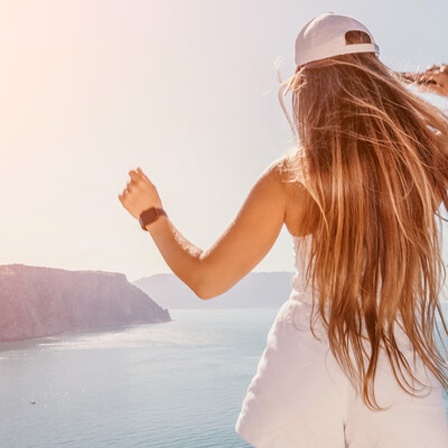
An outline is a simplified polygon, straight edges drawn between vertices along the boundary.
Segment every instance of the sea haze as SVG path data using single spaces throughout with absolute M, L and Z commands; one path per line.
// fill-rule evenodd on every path
M 170 310 L 177 309 L 211 309 L 224 308 L 228 309 L 251 308 L 279 308 L 288 297 L 291 291 L 292 272 L 254 272 L 249 274 L 225 293 L 209 301 L 200 300 L 186 285 L 173 274 L 158 274 L 135 281 L 134 285 L 138 287 L 161 306 Z
M 26 342 L 0 344 L 0 366 L 2 377 L 0 384 L 0 431 L 2 448 L 149 448 L 248 448 L 233 431 L 245 392 L 264 347 L 268 330 L 275 317 L 276 309 L 245 309 L 233 310 L 221 309 L 217 310 L 179 310 L 171 312 L 172 322 L 131 327 L 120 331 L 59 336 Z

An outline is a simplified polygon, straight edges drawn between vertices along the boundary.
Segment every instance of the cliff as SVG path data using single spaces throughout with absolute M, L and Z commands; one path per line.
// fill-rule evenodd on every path
M 57 269 L 19 265 L 2 265 L 0 269 L 0 341 L 20 340 L 53 335 L 65 332 L 140 324 L 170 321 L 169 312 L 162 308 L 139 289 L 128 282 L 124 274 L 87 271 L 68 271 Z

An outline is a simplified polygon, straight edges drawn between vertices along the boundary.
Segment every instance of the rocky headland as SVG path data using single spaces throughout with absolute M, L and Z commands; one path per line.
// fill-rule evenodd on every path
M 168 310 L 162 308 L 142 291 L 128 282 L 124 274 L 93 271 L 68 271 L 60 269 L 15 265 L 0 265 L 0 341 L 14 341 L 48 336 L 68 332 L 120 327 L 138 324 L 165 322 L 171 320 Z

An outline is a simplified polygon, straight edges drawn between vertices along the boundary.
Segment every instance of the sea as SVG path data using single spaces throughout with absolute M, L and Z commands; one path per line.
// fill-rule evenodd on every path
M 276 309 L 262 309 L 232 310 L 220 309 L 216 310 L 171 310 L 172 322 L 131 327 L 119 330 L 63 335 L 29 341 L 0 344 L 0 447 L 5 448 L 214 448 L 240 448 L 249 447 L 233 430 L 246 391 L 266 342 L 267 333 L 277 313 Z M 445 400 L 448 414 L 448 399 L 445 395 Z

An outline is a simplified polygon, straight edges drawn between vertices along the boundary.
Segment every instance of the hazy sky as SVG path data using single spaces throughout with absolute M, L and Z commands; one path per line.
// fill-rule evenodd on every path
M 274 63 L 281 56 L 283 77 L 291 75 L 293 43 L 299 28 L 316 15 L 328 10 L 351 15 L 366 23 L 380 45 L 382 60 L 395 69 L 413 70 L 448 60 L 448 2 L 444 0 L 378 0 L 374 2 L 347 0 L 326 1 L 254 0 L 0 0 L 0 184 L 2 211 L 0 225 L 0 264 L 17 263 L 75 269 L 107 270 L 125 273 L 131 280 L 168 270 L 149 237 L 124 210 L 116 197 L 125 185 L 128 170 L 140 165 L 157 185 L 166 210 L 182 233 L 202 248 L 210 245 L 233 217 L 259 174 L 291 146 L 291 135 L 277 102 L 278 83 Z M 292 246 L 285 231 L 272 251 L 256 270 L 292 270 Z

